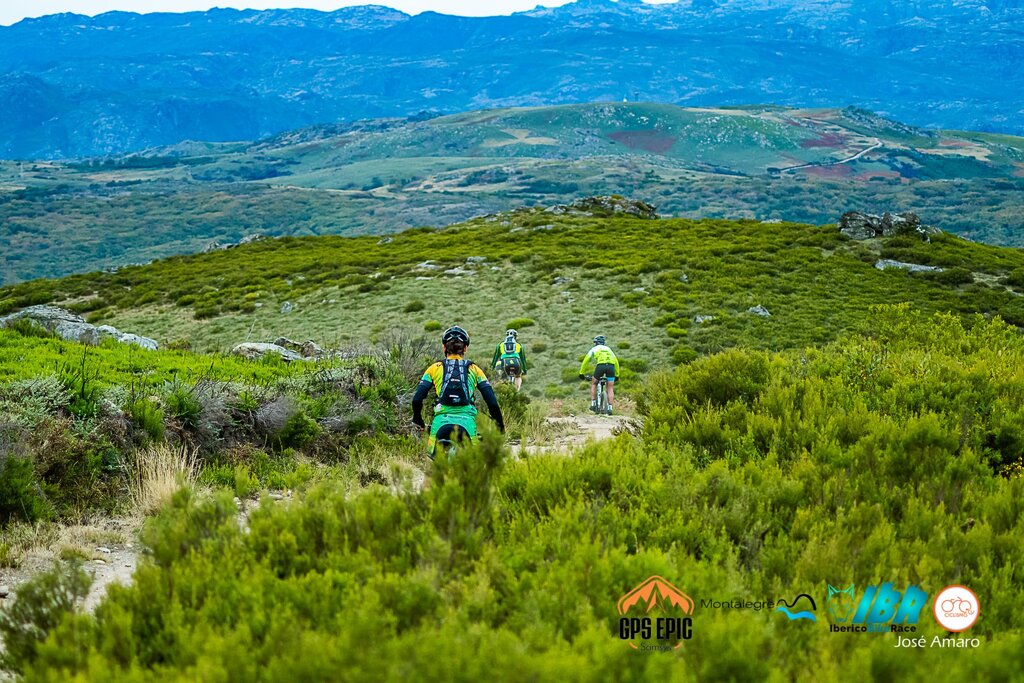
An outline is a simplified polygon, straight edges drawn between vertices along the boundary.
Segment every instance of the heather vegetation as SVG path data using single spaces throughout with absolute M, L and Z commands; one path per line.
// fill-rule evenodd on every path
M 27 596 L 19 614 L 37 614 L 42 630 L 10 652 L 8 665 L 35 680 L 315 680 L 400 680 L 412 676 L 453 680 L 769 680 L 850 681 L 906 678 L 1010 680 L 1024 665 L 1016 608 L 1023 598 L 1019 559 L 1024 548 L 1024 479 L 1012 465 L 1021 458 L 1024 344 L 1017 330 L 998 320 L 930 315 L 899 305 L 874 310 L 874 331 L 812 349 L 772 352 L 738 349 L 715 354 L 653 378 L 639 393 L 643 430 L 581 449 L 570 458 L 544 455 L 515 460 L 493 436 L 452 462 L 436 462 L 425 491 L 396 479 L 397 490 L 373 484 L 356 493 L 335 481 L 322 482 L 289 504 L 265 504 L 252 511 L 243 530 L 229 494 L 197 495 L 184 490 L 145 527 L 144 540 L 152 550 L 128 587 L 114 587 L 94 615 L 74 614 L 63 604 L 38 614 Z M 976 649 L 898 649 L 892 633 L 830 634 L 825 622 L 791 622 L 775 612 L 710 608 L 694 611 L 694 636 L 679 653 L 637 652 L 617 638 L 616 599 L 649 575 L 662 574 L 694 598 L 771 598 L 803 592 L 822 595 L 828 582 L 918 584 L 931 595 L 950 583 L 969 584 L 982 600 L 981 619 L 966 636 L 979 639 Z M 953 640 L 924 613 L 915 636 Z
M 0 630 L 10 647 L 4 665 L 31 680 L 396 680 L 401 678 L 583 680 L 855 680 L 918 675 L 1002 680 L 1024 664 L 1013 606 L 1022 599 L 1019 558 L 1024 550 L 1024 345 L 1020 296 L 1024 258 L 1018 250 L 978 245 L 947 234 L 852 241 L 831 227 L 722 221 L 654 220 L 520 210 L 438 230 L 413 230 L 390 238 L 285 238 L 126 269 L 0 289 L 4 312 L 46 300 L 159 339 L 170 350 L 148 351 L 107 341 L 95 348 L 66 342 L 25 323 L 0 331 L 0 562 L 19 565 L 31 537 L 94 513 L 142 516 L 144 555 L 129 587 L 114 586 L 92 614 L 71 609 L 88 584 L 72 565 L 24 584 Z M 977 649 L 918 653 L 894 648 L 894 634 L 830 634 L 825 623 L 790 622 L 778 613 L 706 608 L 694 614 L 694 637 L 680 654 L 637 653 L 617 637 L 617 598 L 653 573 L 666 577 L 695 599 L 775 599 L 804 592 L 820 597 L 828 584 L 918 584 L 931 595 L 950 583 L 968 584 L 983 600 Z M 449 461 L 429 462 L 409 421 L 409 396 L 425 365 L 437 355 L 437 328 L 467 321 L 474 339 L 470 356 L 486 360 L 506 326 L 519 328 L 532 364 L 523 395 L 498 385 L 508 429 L 503 441 L 482 417 L 483 442 Z M 607 333 L 624 366 L 617 401 L 636 421 L 605 441 L 572 447 L 551 441 L 559 423 L 544 418 L 583 408 L 578 362 L 596 331 Z M 246 360 L 223 353 L 235 342 L 283 335 L 317 338 L 336 352 L 316 361 Z M 942 271 L 878 270 L 879 257 L 938 266 Z M 926 612 L 916 635 L 947 638 Z

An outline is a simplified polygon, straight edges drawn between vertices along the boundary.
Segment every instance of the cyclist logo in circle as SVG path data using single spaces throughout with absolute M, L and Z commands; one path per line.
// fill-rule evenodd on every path
M 952 585 L 945 588 L 938 594 L 933 605 L 933 613 L 938 624 L 948 631 L 956 633 L 964 631 L 972 627 L 978 619 L 980 610 L 980 602 L 976 594 L 967 587 L 959 585 Z

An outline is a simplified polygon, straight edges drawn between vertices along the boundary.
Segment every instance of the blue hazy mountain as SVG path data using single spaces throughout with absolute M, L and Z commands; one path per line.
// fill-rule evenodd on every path
M 109 154 L 192 139 L 225 141 L 252 139 L 315 123 L 499 107 L 635 99 L 693 106 L 768 103 L 797 107 L 856 105 L 918 126 L 1024 133 L 1024 0 L 942 0 L 892 3 L 875 0 L 689 0 L 652 6 L 633 0 L 581 0 L 573 4 L 500 17 L 468 18 L 429 13 L 412 16 L 374 5 L 327 13 L 308 10 L 235 11 L 171 14 L 108 13 L 94 18 L 69 14 L 54 15 L 0 28 L 0 158 L 46 158 Z

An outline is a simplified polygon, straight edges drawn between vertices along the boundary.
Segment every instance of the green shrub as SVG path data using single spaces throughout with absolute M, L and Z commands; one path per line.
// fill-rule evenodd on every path
M 171 388 L 166 398 L 167 407 L 170 415 L 184 426 L 194 429 L 199 427 L 202 414 L 202 405 L 194 389 L 176 382 Z
M 91 581 L 89 575 L 77 564 L 60 566 L 56 564 L 52 570 L 37 575 L 20 585 L 13 605 L 0 613 L 0 632 L 5 646 L 2 661 L 4 668 L 21 673 L 33 662 L 41 645 L 62 620 L 74 613 L 76 602 L 87 594 Z
M 318 424 L 304 412 L 300 411 L 291 417 L 280 431 L 275 435 L 274 439 L 278 448 L 303 448 L 316 438 L 320 432 Z
M 439 331 L 443 329 L 443 325 L 438 321 L 434 320 L 431 320 L 424 324 L 424 332 L 430 332 Z
M 404 312 L 411 313 L 420 311 L 425 310 L 426 306 L 421 300 L 415 300 L 408 303 L 404 308 Z
M 13 455 L 8 455 L 0 460 L 0 521 L 7 524 L 16 519 L 32 522 L 53 518 L 54 511 L 37 477 L 32 463 L 29 459 Z
M 517 318 L 508 322 L 505 327 L 512 329 L 519 329 L 534 326 L 536 321 L 528 318 Z
M 548 348 L 548 344 L 541 342 L 537 342 L 532 344 L 530 348 L 533 353 L 541 353 L 545 352 Z
M 60 379 L 70 396 L 68 411 L 75 416 L 84 418 L 93 417 L 98 413 L 101 388 L 98 379 L 99 375 L 98 370 L 90 370 L 86 364 L 86 354 L 84 353 L 80 364 L 62 366 L 59 372 Z
M 146 398 L 137 400 L 131 405 L 129 410 L 133 423 L 146 434 L 150 441 L 163 441 L 165 428 L 164 421 L 164 414 L 158 403 L 151 399 Z

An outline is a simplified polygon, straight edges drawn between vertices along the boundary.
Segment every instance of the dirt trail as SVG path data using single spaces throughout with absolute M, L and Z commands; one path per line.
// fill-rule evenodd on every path
M 628 416 L 616 415 L 611 416 L 588 414 L 559 417 L 548 417 L 545 422 L 560 428 L 565 432 L 547 443 L 535 445 L 530 444 L 513 446 L 513 454 L 517 455 L 523 451 L 534 453 L 566 453 L 591 441 L 600 441 L 612 438 L 616 433 L 627 429 L 634 419 Z

